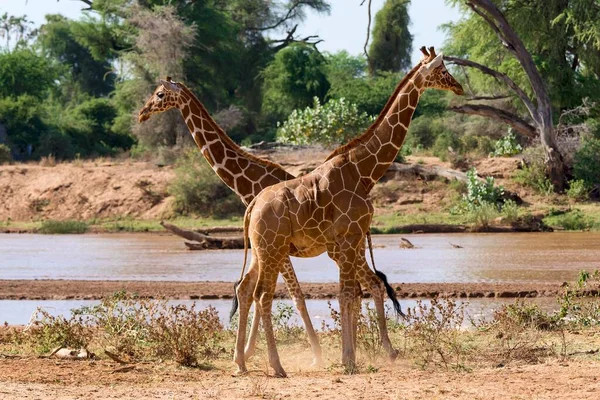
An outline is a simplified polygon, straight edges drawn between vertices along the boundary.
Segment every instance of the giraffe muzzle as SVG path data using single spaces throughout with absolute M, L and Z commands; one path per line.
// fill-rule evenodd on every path
M 463 87 L 459 84 L 457 83 L 452 90 L 455 94 L 460 96 L 464 95 L 464 91 Z
M 139 123 L 143 122 L 149 119 L 150 118 L 149 107 L 142 109 L 139 113 L 138 119 Z

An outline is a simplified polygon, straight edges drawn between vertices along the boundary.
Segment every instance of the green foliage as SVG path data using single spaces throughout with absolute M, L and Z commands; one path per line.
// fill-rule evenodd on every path
M 553 193 L 553 185 L 546 175 L 546 167 L 545 167 L 543 150 L 541 146 L 531 147 L 524 151 L 524 164 L 521 169 L 516 172 L 513 178 L 515 182 L 533 189 L 538 193 L 547 196 Z
M 303 110 L 294 110 L 286 121 L 280 125 L 277 134 L 277 140 L 283 143 L 300 144 L 312 144 L 317 143 L 325 145 L 333 145 L 347 142 L 359 134 L 373 122 L 373 118 L 364 113 L 359 112 L 357 106 L 342 99 L 337 100 L 333 99 L 322 105 L 319 99 L 315 96 L 313 107 L 308 107 Z
M 495 157 L 509 157 L 520 153 L 523 149 L 521 145 L 517 141 L 516 135 L 513 130 L 509 128 L 508 134 L 497 141 L 494 146 L 494 150 L 492 154 Z
M 595 227 L 594 221 L 583 213 L 581 210 L 576 209 L 571 211 L 557 215 L 550 216 L 545 218 L 544 221 L 547 225 L 560 227 L 565 230 L 570 231 L 580 231 L 589 230 Z
M 457 152 L 460 150 L 461 144 L 459 137 L 454 132 L 446 131 L 441 134 L 436 138 L 432 148 L 434 155 L 438 157 L 443 161 L 447 161 L 449 153 Z
M 573 26 L 595 26 L 598 6 L 593 2 L 582 0 L 575 2 L 564 2 L 560 0 L 538 0 L 526 2 L 518 0 L 509 0 L 497 4 L 513 28 L 529 51 L 549 91 L 554 111 L 558 114 L 561 110 L 576 108 L 584 97 L 597 98 L 599 79 L 598 68 L 600 60 L 598 41 L 573 41 Z M 445 52 L 477 62 L 507 74 L 520 87 L 532 97 L 532 90 L 526 75 L 517 60 L 508 54 L 502 43 L 487 23 L 478 14 L 470 13 L 466 17 L 455 23 L 448 24 L 444 27 L 450 38 L 444 47 Z M 470 87 L 478 93 L 494 93 L 505 88 L 490 76 L 471 69 L 469 73 Z M 520 110 L 524 110 L 522 105 L 515 95 L 513 103 Z M 466 11 L 464 3 L 457 0 L 451 0 L 450 4 L 459 5 Z M 578 15 L 574 20 L 568 20 L 564 15 Z M 573 53 L 578 55 L 577 64 L 573 63 Z M 577 8 L 586 12 L 573 12 Z M 584 9 L 580 3 L 587 3 Z M 596 12 L 587 12 L 595 8 Z
M 40 353 L 45 353 L 57 347 L 63 347 L 75 349 L 83 348 L 88 349 L 91 344 L 97 342 L 106 355 L 121 362 L 147 360 L 151 359 L 172 360 L 183 366 L 200 367 L 202 361 L 214 359 L 222 352 L 223 329 L 215 309 L 210 307 L 204 310 L 196 311 L 195 306 L 171 305 L 165 300 L 156 300 L 142 299 L 124 292 L 118 292 L 102 299 L 100 304 L 73 309 L 69 318 L 52 316 L 46 311 L 38 309 L 30 329 L 20 333 L 23 342 L 31 342 Z
M 9 163 L 12 161 L 12 154 L 10 148 L 5 144 L 0 144 L 0 165 L 4 164 Z
M 175 197 L 174 210 L 179 213 L 195 213 L 206 216 L 225 216 L 233 214 L 243 214 L 244 206 L 232 190 L 223 183 L 209 166 L 201 152 L 191 148 L 182 155 L 175 169 L 176 176 L 169 188 L 169 193 Z
M 61 67 L 61 88 L 66 95 L 71 96 L 75 93 L 80 92 L 95 96 L 108 95 L 114 88 L 115 75 L 111 71 L 110 59 L 106 57 L 108 49 L 104 50 L 103 58 L 95 58 L 86 43 L 93 42 L 96 46 L 95 51 L 97 56 L 101 56 L 98 47 L 100 42 L 105 42 L 105 46 L 110 46 L 106 31 L 101 32 L 97 29 L 87 29 L 96 24 L 95 20 L 79 21 L 73 21 L 61 15 L 46 15 L 46 23 L 41 26 L 37 41 L 46 55 L 59 63 Z
M 32 49 L 26 48 L 19 48 L 9 52 L 0 52 L 0 98 L 16 98 L 27 95 L 39 100 L 43 98 L 54 84 L 54 80 L 56 76 L 55 70 L 47 59 L 36 54 Z
M 44 220 L 39 230 L 39 233 L 46 234 L 81 234 L 87 232 L 88 228 L 88 224 L 82 221 L 72 220 Z
M 0 99 L 0 123 L 6 127 L 8 138 L 8 142 L 15 153 L 17 157 L 25 158 L 29 156 L 28 151 L 28 145 L 37 146 L 40 136 L 47 134 L 51 131 L 51 127 L 44 122 L 44 111 L 38 99 L 31 95 L 26 94 L 15 98 L 6 97 Z
M 512 224 L 518 220 L 519 208 L 517 204 L 514 200 L 508 199 L 510 200 L 506 200 L 502 206 L 501 213 L 503 218 L 507 223 Z
M 316 96 L 322 102 L 331 86 L 325 73 L 325 58 L 312 46 L 300 43 L 295 43 L 278 52 L 272 61 L 263 72 L 264 81 L 263 88 L 263 110 L 280 118 L 287 116 L 295 109 L 306 107 L 310 105 Z
M 584 180 L 580 179 L 574 180 L 569 180 L 569 187 L 566 193 L 569 199 L 576 201 L 584 201 L 589 199 L 590 192 L 590 188 L 588 184 Z
M 370 115 L 378 115 L 383 108 L 399 82 L 400 77 L 397 73 L 389 72 L 383 72 L 375 76 L 368 76 L 364 75 L 354 78 L 350 77 L 338 80 L 334 79 L 331 83 L 331 87 L 328 94 L 330 98 L 338 99 L 343 98 L 356 105 L 361 112 L 365 112 Z
M 575 178 L 581 180 L 590 187 L 600 184 L 600 139 L 590 138 L 585 140 L 580 148 L 575 155 L 573 170 L 573 174 Z
M 499 211 L 498 203 L 501 203 L 504 193 L 504 188 L 501 186 L 495 186 L 494 178 L 488 176 L 485 180 L 481 180 L 478 176 L 475 168 L 471 168 L 467 173 L 466 192 L 462 196 L 461 204 L 453 210 L 454 213 L 473 212 L 480 212 L 487 215 L 492 208 L 497 212 Z
M 412 42 L 413 38 L 409 31 L 410 19 L 408 12 L 410 0 L 386 0 L 383 6 L 376 14 L 372 34 L 372 40 L 369 50 L 369 60 L 371 72 L 382 71 L 400 71 L 410 68 L 410 57 L 412 49 Z

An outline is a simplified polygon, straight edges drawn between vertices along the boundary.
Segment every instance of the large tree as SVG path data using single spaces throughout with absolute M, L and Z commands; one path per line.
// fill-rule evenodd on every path
M 449 28 L 451 39 L 446 51 L 465 58 L 447 57 L 448 62 L 474 69 L 483 75 L 473 77 L 467 74 L 468 86 L 476 92 L 482 91 L 496 95 L 507 88 L 515 100 L 512 107 L 499 107 L 495 105 L 471 103 L 451 108 L 456 112 L 483 116 L 507 123 L 523 135 L 539 138 L 544 148 L 548 175 L 557 190 L 562 190 L 565 184 L 565 164 L 556 143 L 555 116 L 563 110 L 580 104 L 582 96 L 595 93 L 597 79 L 589 79 L 589 69 L 583 64 L 580 56 L 585 49 L 575 37 L 565 15 L 569 10 L 569 2 L 562 0 L 534 1 L 512 0 L 499 1 L 483 0 L 449 0 L 453 4 L 460 4 L 472 11 L 471 15 Z
M 411 60 L 412 44 L 413 38 L 409 30 L 410 18 L 408 12 L 408 7 L 411 0 L 386 0 L 382 8 L 376 15 L 368 57 L 369 66 L 372 73 L 379 71 L 392 71 L 396 72 L 408 69 L 411 65 Z
M 286 118 L 289 113 L 295 109 L 302 108 L 312 105 L 314 96 L 323 101 L 329 89 L 330 85 L 325 72 L 325 58 L 314 46 L 301 43 L 295 43 L 278 52 L 273 61 L 264 71 L 264 98 L 263 107 L 265 111 L 280 119 Z

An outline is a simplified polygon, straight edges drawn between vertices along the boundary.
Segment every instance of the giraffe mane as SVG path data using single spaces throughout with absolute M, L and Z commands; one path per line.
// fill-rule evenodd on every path
M 403 87 L 416 73 L 423 63 L 419 62 L 416 66 L 405 75 L 397 86 L 395 90 L 388 100 L 377 118 L 369 127 L 365 132 L 348 143 L 337 148 L 324 160 L 327 161 L 336 156 L 345 153 L 361 144 L 366 142 L 377 126 L 382 122 L 395 100 L 398 94 Z
M 196 102 L 202 112 L 209 116 L 209 122 L 218 133 L 222 141 L 230 146 L 242 156 L 247 159 L 258 163 L 262 165 L 280 169 L 289 175 L 289 173 L 279 164 L 256 156 L 244 150 L 228 136 L 224 130 L 217 124 L 202 103 L 187 86 L 180 82 L 175 83 L 180 87 L 185 94 L 190 97 L 192 101 Z

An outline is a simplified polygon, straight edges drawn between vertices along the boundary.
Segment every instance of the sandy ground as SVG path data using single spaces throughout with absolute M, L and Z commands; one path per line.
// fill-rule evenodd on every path
M 232 282 L 181 282 L 141 281 L 92 281 L 62 280 L 0 280 L 0 300 L 60 300 L 79 299 L 88 300 L 99 299 L 120 290 L 137 293 L 141 296 L 148 297 L 174 299 L 230 299 L 232 295 Z M 462 298 L 504 298 L 556 296 L 561 288 L 559 284 L 553 283 L 411 283 L 409 284 L 392 284 L 400 298 L 430 298 L 435 296 Z M 302 283 L 302 288 L 307 298 L 318 299 L 328 299 L 337 297 L 338 285 L 334 283 Z M 289 296 L 283 284 L 278 284 L 276 297 L 285 298 Z
M 335 370 L 303 368 L 299 365 L 292 365 L 282 356 L 290 376 L 285 379 L 266 376 L 264 366 L 252 369 L 248 375 L 241 377 L 232 377 L 233 366 L 225 366 L 209 371 L 187 369 L 159 363 L 130 365 L 126 367 L 108 361 L 68 361 L 32 358 L 14 359 L 0 359 L 0 399 L 113 399 L 237 399 L 244 398 L 293 399 L 488 399 L 600 399 L 600 361 L 554 361 L 533 365 L 479 368 L 469 372 L 456 372 L 444 370 L 420 370 L 400 360 L 395 363 L 381 365 L 377 372 L 345 375 Z

